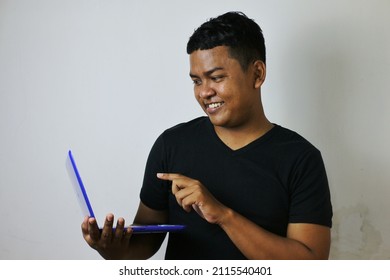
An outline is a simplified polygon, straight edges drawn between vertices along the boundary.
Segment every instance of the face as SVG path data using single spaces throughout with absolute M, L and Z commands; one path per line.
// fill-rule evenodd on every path
M 261 105 L 260 96 L 260 87 L 265 78 L 259 78 L 258 70 L 253 63 L 245 72 L 239 63 L 236 59 L 229 57 L 228 47 L 220 46 L 207 50 L 200 50 L 193 52 L 190 56 L 190 76 L 194 83 L 194 92 L 197 100 L 204 111 L 209 117 L 214 126 L 229 128 L 236 128 L 247 125 L 255 118 Z

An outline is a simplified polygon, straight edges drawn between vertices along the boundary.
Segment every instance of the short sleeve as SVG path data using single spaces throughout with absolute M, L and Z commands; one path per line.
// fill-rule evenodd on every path
M 161 180 L 157 178 L 157 173 L 166 171 L 165 151 L 163 135 L 160 135 L 155 142 L 149 154 L 146 165 L 140 196 L 141 201 L 147 206 L 153 209 L 158 210 L 167 210 L 169 205 L 168 201 L 169 189 L 169 182 Z
M 291 182 L 290 205 L 290 212 L 289 223 L 313 223 L 331 227 L 332 225 L 332 208 L 328 181 L 324 163 L 320 152 L 317 149 L 313 148 L 302 154 L 293 170 Z

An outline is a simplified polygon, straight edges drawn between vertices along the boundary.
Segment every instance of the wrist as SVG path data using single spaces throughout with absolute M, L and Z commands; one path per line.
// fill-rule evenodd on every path
M 218 225 L 223 228 L 227 226 L 228 226 L 229 222 L 231 222 L 233 220 L 234 216 L 234 211 L 231 209 L 226 207 L 225 211 L 224 209 L 222 216 L 221 214 L 221 218 L 218 222 Z

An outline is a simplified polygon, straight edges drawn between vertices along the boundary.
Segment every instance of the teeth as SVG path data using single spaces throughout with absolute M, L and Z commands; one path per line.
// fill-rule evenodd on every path
M 207 105 L 209 109 L 210 108 L 216 108 L 220 107 L 223 103 L 224 102 L 220 102 L 218 103 L 212 103 Z

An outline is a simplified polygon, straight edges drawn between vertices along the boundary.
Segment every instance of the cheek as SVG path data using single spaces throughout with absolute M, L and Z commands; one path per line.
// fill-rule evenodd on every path
M 194 96 L 197 101 L 200 102 L 200 98 L 199 93 L 195 88 L 194 90 L 193 93 L 194 91 Z

